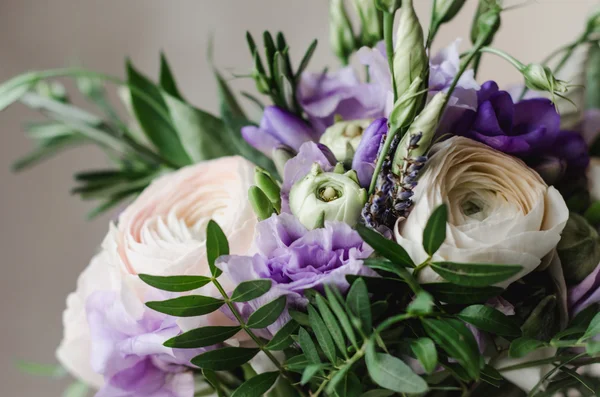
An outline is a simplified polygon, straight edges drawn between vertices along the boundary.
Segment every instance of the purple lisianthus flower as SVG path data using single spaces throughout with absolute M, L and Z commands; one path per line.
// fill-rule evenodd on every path
M 303 120 L 295 115 L 275 106 L 269 106 L 265 108 L 261 122 L 259 126 L 247 126 L 242 128 L 241 133 L 244 139 L 252 146 L 267 156 L 271 158 L 273 150 L 282 146 L 297 151 L 303 143 L 312 141 L 317 142 L 321 134 L 316 132 Z
M 93 370 L 105 377 L 105 384 L 95 397 L 194 397 L 194 378 L 189 366 L 190 359 L 201 352 L 197 349 L 191 350 L 171 349 L 162 345 L 165 341 L 181 333 L 175 318 L 147 309 L 138 301 L 128 308 L 117 291 L 97 291 L 88 298 L 86 309 L 91 336 L 91 362 Z
M 568 289 L 568 302 L 571 316 L 574 316 L 591 305 L 600 303 L 600 263 L 594 271 L 578 284 Z
M 237 284 L 248 280 L 265 279 L 273 280 L 271 290 L 261 297 L 248 303 L 253 310 L 278 297 L 286 294 L 288 307 L 305 307 L 309 300 L 304 295 L 304 291 L 313 288 L 321 291 L 324 285 L 332 285 L 340 289 L 343 294 L 348 288 L 347 275 L 363 275 L 376 276 L 375 272 L 363 265 L 363 260 L 370 256 L 373 251 L 350 226 L 342 222 L 325 222 L 325 228 L 308 230 L 291 214 L 281 214 L 260 222 L 256 228 L 255 245 L 258 252 L 253 256 L 227 256 L 219 259 L 218 265 L 231 280 Z M 267 331 L 274 333 L 288 320 L 288 316 L 284 315 Z
M 352 163 L 352 167 L 357 173 L 361 187 L 368 187 L 371 181 L 374 171 L 378 153 L 384 137 L 388 133 L 387 118 L 379 118 L 372 122 L 364 131 L 359 145 L 355 153 Z

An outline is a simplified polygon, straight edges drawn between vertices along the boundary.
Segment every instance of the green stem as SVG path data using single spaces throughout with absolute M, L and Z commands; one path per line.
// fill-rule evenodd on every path
M 411 314 L 407 313 L 399 315 L 395 316 L 394 316 L 387 319 L 381 323 L 376 327 L 376 333 L 380 333 L 392 326 L 396 324 L 409 319 L 413 317 Z
M 378 176 L 381 171 L 382 167 L 390 148 L 395 136 L 398 132 L 398 130 L 394 131 L 389 131 L 387 135 L 383 146 L 381 152 L 378 157 L 377 160 L 374 172 L 369 189 L 369 195 L 373 194 L 376 186 Z
M 503 51 L 492 47 L 489 47 L 485 46 L 487 47 L 483 47 L 478 51 L 485 53 L 490 53 L 499 56 L 507 61 L 512 64 L 515 68 L 519 70 L 524 69 L 525 65 L 514 57 Z
M 365 341 L 361 347 L 350 359 L 346 360 L 343 364 L 338 367 L 352 366 L 353 365 L 362 358 L 365 354 L 368 341 Z M 319 386 L 319 387 L 316 391 L 312 397 L 317 397 L 323 392 L 330 381 L 337 372 L 332 372 Z
M 223 297 L 226 304 L 246 334 L 256 343 L 259 348 L 269 359 L 276 367 L 282 376 L 288 380 L 296 389 L 301 396 L 306 396 L 303 390 L 295 384 L 293 379 L 291 379 L 279 361 L 270 351 L 266 349 L 263 342 L 247 325 L 239 312 L 222 286 L 217 279 L 213 277 L 212 282 Z
M 395 78 L 393 67 L 393 60 L 394 54 L 393 41 L 394 15 L 393 13 L 385 12 L 383 17 L 384 39 L 385 41 L 387 58 L 391 76 L 392 82 L 393 91 L 394 99 L 394 104 L 398 98 L 398 96 Z
M 437 4 L 437 0 L 433 0 L 432 11 L 430 23 L 427 40 L 426 43 L 426 48 L 430 48 L 437 33 L 440 26 L 440 25 L 437 21 L 436 16 L 436 12 L 435 12 Z

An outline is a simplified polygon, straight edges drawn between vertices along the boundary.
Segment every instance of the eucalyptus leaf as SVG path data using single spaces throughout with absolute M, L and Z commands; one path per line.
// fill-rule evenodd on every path
M 367 334 L 371 334 L 372 322 L 372 317 L 370 305 L 370 301 L 367 288 L 364 280 L 358 279 L 351 286 L 346 299 L 347 306 L 352 314 L 360 320 L 362 330 Z
M 457 317 L 483 331 L 502 336 L 515 337 L 521 336 L 521 331 L 519 325 L 510 317 L 493 308 L 483 305 L 472 305 L 462 310 L 457 316 Z
M 268 279 L 259 279 L 255 280 L 251 280 L 243 282 L 238 284 L 231 296 L 231 300 L 234 302 L 247 302 L 257 298 L 263 295 L 269 291 L 272 285 L 272 281 Z
M 223 371 L 232 370 L 237 368 L 249 361 L 261 350 L 257 348 L 226 347 L 221 349 L 211 350 L 195 357 L 191 361 L 191 363 L 203 369 L 208 369 L 216 371 Z
M 295 320 L 291 320 L 283 326 L 273 337 L 266 346 L 266 349 L 275 351 L 279 350 L 283 350 L 290 346 L 293 342 L 292 336 L 299 327 L 299 325 Z
M 511 278 L 522 270 L 522 266 L 518 265 L 492 264 L 458 263 L 452 262 L 435 262 L 430 265 L 432 269 L 446 280 L 457 285 L 471 287 L 484 287 L 503 282 Z
M 158 312 L 177 317 L 192 317 L 204 315 L 216 311 L 224 304 L 224 300 L 217 299 L 212 297 L 196 295 L 190 295 L 163 301 L 151 301 L 146 303 L 146 306 Z
M 436 348 L 434 343 L 431 339 L 426 337 L 423 337 L 416 340 L 411 343 L 411 348 L 413 352 L 423 367 L 426 373 L 430 374 L 436 369 L 438 361 L 438 357 Z
M 184 349 L 198 348 L 210 346 L 223 342 L 232 337 L 241 330 L 241 326 L 208 326 L 200 328 L 194 329 L 172 338 L 163 343 L 165 347 Z
M 173 292 L 182 292 L 191 291 L 202 287 L 211 282 L 210 277 L 200 276 L 155 276 L 144 274 L 138 274 L 139 278 L 147 284 L 161 290 Z
M 210 270 L 213 277 L 217 277 L 223 272 L 215 266 L 216 259 L 221 256 L 229 254 L 229 245 L 226 236 L 220 226 L 214 221 L 210 220 L 207 226 L 206 237 L 206 243 L 207 257 Z
M 358 224 L 356 229 L 364 241 L 368 244 L 379 254 L 393 262 L 393 263 L 401 265 L 405 267 L 415 267 L 414 263 L 406 251 L 401 246 L 394 242 L 385 238 L 380 234 L 363 225 Z
M 247 322 L 247 326 L 250 328 L 260 329 L 261 328 L 265 328 L 272 324 L 280 317 L 284 310 L 286 306 L 286 296 L 284 295 L 261 307 L 251 314 Z
M 266 372 L 255 376 L 248 380 L 236 389 L 231 395 L 231 397 L 260 397 L 264 395 L 275 383 L 280 374 L 278 370 L 273 372 Z
M 315 334 L 318 343 L 328 359 L 334 364 L 336 363 L 336 351 L 334 342 L 332 337 L 327 327 L 319 314 L 315 308 L 311 305 L 308 305 L 308 311 L 309 319 L 312 329 Z
M 448 209 L 446 204 L 442 204 L 434 210 L 432 214 L 428 220 L 424 229 L 423 238 L 423 247 L 426 253 L 431 257 L 438 250 L 443 243 L 446 237 L 446 227 L 448 216 Z

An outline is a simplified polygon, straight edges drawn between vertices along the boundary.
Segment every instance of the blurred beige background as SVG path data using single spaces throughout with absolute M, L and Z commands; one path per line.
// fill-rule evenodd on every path
M 165 49 L 184 93 L 196 106 L 216 111 L 215 85 L 205 60 L 207 38 L 211 32 L 216 40 L 216 61 L 225 70 L 244 72 L 251 66 L 243 34 L 248 30 L 258 35 L 264 29 L 285 31 L 296 59 L 314 36 L 321 41 L 311 67 L 316 70 L 338 64 L 328 49 L 327 0 L 320 0 L 0 0 L 0 81 L 25 71 L 79 64 L 104 72 L 122 76 L 124 56 L 130 56 L 136 65 L 151 75 L 156 75 L 159 50 Z M 35 115 L 15 105 L 0 116 L 0 315 L 0 395 L 22 397 L 59 397 L 67 383 L 21 374 L 14 366 L 15 360 L 22 359 L 44 363 L 54 363 L 54 350 L 61 337 L 61 316 L 66 295 L 75 288 L 76 279 L 107 231 L 109 215 L 88 223 L 84 215 L 92 206 L 69 195 L 73 171 L 104 165 L 102 156 L 91 147 L 69 152 L 32 170 L 16 175 L 9 172 L 10 164 L 32 147 L 20 130 L 20 123 Z M 574 38 L 582 28 L 587 13 L 597 4 L 598 0 L 537 0 L 522 8 L 506 13 L 495 46 L 508 50 L 523 62 L 539 60 L 555 48 Z M 436 47 L 448 44 L 457 36 L 467 37 L 476 0 L 468 0 L 459 17 L 439 34 Z M 486 57 L 482 68 L 481 81 L 492 77 L 504 84 L 519 81 L 516 72 L 503 60 Z M 423 19 L 427 22 L 431 0 L 414 0 Z M 523 4 L 528 0 L 506 1 L 510 4 Z

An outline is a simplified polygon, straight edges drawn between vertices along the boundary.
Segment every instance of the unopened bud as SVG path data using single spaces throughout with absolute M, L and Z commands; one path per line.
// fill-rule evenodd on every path
M 555 185 L 564 175 L 567 166 L 566 161 L 555 156 L 545 156 L 533 167 L 538 173 L 546 183 L 548 185 Z
M 355 49 L 356 45 L 351 23 L 348 17 L 343 0 L 330 0 L 330 44 L 335 54 L 341 59 L 343 63 L 347 64 L 350 56 Z
M 353 2 L 356 12 L 358 15 L 361 23 L 360 40 L 362 46 L 374 47 L 379 41 L 383 40 L 382 14 L 377 9 L 373 0 L 354 0 Z
M 524 77 L 526 86 L 533 90 L 548 92 L 552 94 L 557 93 L 563 93 L 567 92 L 567 83 L 561 80 L 556 79 L 552 71 L 549 67 L 538 64 L 532 64 L 534 63 L 524 66 L 520 70 Z
M 255 170 L 255 180 L 256 186 L 262 190 L 273 205 L 276 211 L 280 212 L 281 206 L 281 197 L 280 195 L 281 191 L 280 187 L 277 183 L 271 176 L 269 173 L 262 169 L 257 167 Z
M 368 127 L 373 120 L 371 119 L 361 119 L 363 120 L 341 121 L 336 123 L 327 129 L 321 137 L 320 142 L 328 147 L 334 155 L 337 161 L 344 163 L 348 163 L 352 161 L 355 152 L 362 138 L 363 131 Z
M 389 118 L 390 125 L 392 130 L 397 130 L 408 126 L 414 119 L 416 114 L 420 109 L 427 93 L 423 86 L 423 78 L 417 77 L 398 99 L 395 103 Z
M 263 191 L 259 187 L 255 186 L 251 186 L 248 192 L 248 197 L 252 207 L 255 213 L 260 221 L 267 219 L 273 215 L 276 211 L 273 205 L 269 199 Z
M 502 9 L 497 0 L 480 0 L 478 8 L 473 21 L 471 32 L 471 40 L 474 44 L 482 41 L 481 45 L 489 45 L 493 40 L 493 38 L 499 29 L 501 24 L 501 17 L 500 17 Z
M 296 153 L 295 153 L 290 149 L 286 147 L 279 147 L 272 150 L 272 159 L 279 175 L 282 176 L 284 175 L 284 171 L 285 165 L 287 161 L 294 157 Z
M 561 239 L 557 246 L 557 251 L 559 255 L 566 281 L 575 284 L 580 282 L 592 272 L 597 267 L 600 262 L 600 237 L 595 229 L 589 224 L 585 218 L 575 213 L 571 213 L 568 221 L 562 234 Z
M 377 8 L 378 9 L 383 12 L 391 13 L 392 14 L 396 12 L 401 6 L 402 2 L 401 0 L 375 0 L 375 4 Z
M 467 0 L 438 0 L 435 4 L 434 14 L 436 22 L 441 23 L 445 23 L 453 19 L 463 6 Z

